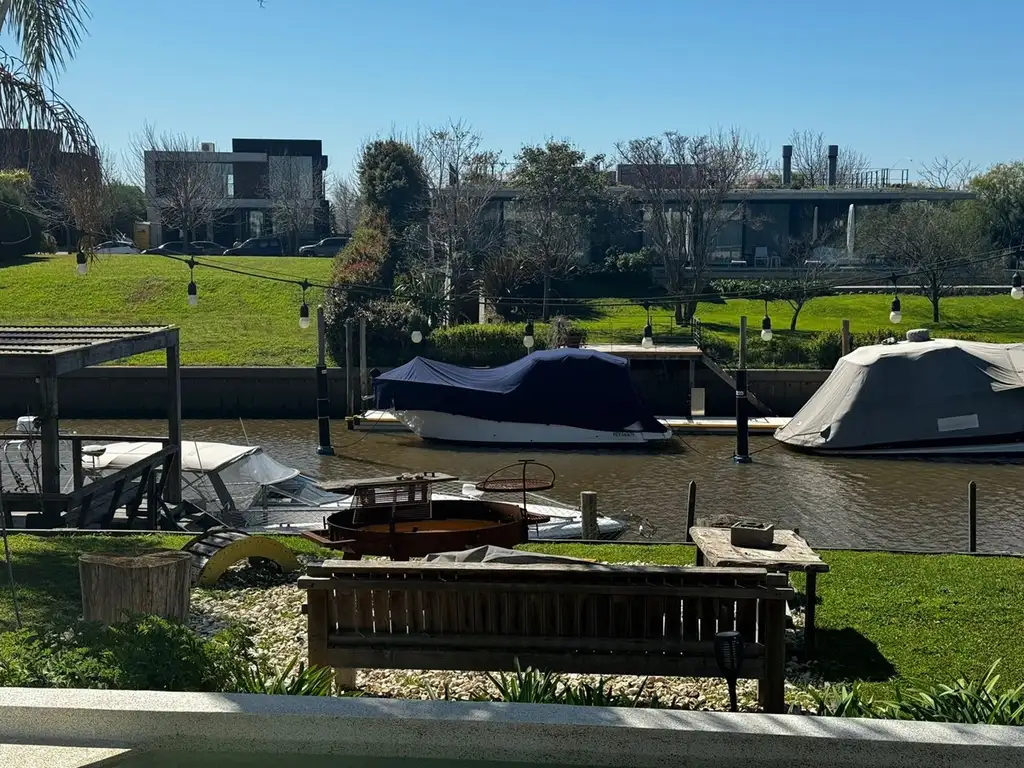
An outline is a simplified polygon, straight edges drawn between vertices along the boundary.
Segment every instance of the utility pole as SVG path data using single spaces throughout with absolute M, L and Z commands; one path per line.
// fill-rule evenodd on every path
M 330 406 L 327 370 L 326 363 L 326 332 L 324 311 L 322 306 L 317 306 L 317 317 L 318 353 L 316 369 L 316 381 L 317 395 L 316 410 L 317 414 L 319 445 L 316 452 L 320 455 L 334 455 L 334 450 L 331 442 L 329 410 Z
M 740 319 L 738 365 L 736 373 L 736 450 L 733 463 L 742 464 L 750 463 L 748 426 L 746 401 L 747 395 L 746 346 L 747 338 L 747 317 L 743 315 Z

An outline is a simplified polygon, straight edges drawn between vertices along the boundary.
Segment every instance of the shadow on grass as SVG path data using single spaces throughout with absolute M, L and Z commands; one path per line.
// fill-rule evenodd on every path
M 858 681 L 881 682 L 888 681 L 896 675 L 896 669 L 881 653 L 873 642 L 853 628 L 847 627 L 840 629 L 818 629 L 816 635 L 816 651 L 818 664 L 826 679 L 833 682 L 841 683 Z
M 169 548 L 160 536 L 90 537 L 75 536 L 39 538 L 13 535 L 11 539 L 13 568 L 22 622 L 26 628 L 42 628 L 74 620 L 81 614 L 81 600 L 78 567 L 78 556 L 85 553 L 141 554 Z M 6 569 L 0 570 L 0 631 L 16 629 L 15 619 Z
M 23 266 L 45 260 L 53 256 L 45 255 L 32 254 L 32 255 L 11 256 L 0 258 L 0 269 L 11 267 Z

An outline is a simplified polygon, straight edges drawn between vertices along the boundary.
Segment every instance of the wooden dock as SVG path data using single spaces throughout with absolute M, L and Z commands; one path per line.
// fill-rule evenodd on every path
M 735 419 L 731 417 L 696 417 L 691 419 L 684 417 L 658 416 L 657 418 L 675 433 L 683 435 L 710 434 L 734 434 L 736 428 Z M 370 410 L 361 415 L 347 418 L 348 428 L 357 431 L 388 432 L 406 432 L 410 430 L 392 414 L 381 410 Z M 771 435 L 777 429 L 786 425 L 790 419 L 785 417 L 749 417 L 748 422 L 751 434 Z
M 592 350 L 632 360 L 670 360 L 689 359 L 700 360 L 702 356 L 700 348 L 693 344 L 656 344 L 648 349 L 639 344 L 588 344 L 583 346 L 583 349 Z

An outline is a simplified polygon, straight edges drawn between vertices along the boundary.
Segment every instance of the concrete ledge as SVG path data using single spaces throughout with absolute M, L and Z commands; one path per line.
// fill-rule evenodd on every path
M 0 688 L 0 743 L 136 749 L 163 754 L 332 754 L 362 757 L 513 761 L 553 765 L 626 766 L 744 766 L 799 768 L 824 765 L 872 768 L 937 768 L 984 765 L 992 768 L 1024 765 L 1024 734 L 1019 728 L 782 716 L 484 703 L 119 691 L 55 690 Z

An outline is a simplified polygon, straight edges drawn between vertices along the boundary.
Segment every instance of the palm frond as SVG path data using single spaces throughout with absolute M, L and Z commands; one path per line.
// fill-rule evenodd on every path
M 28 68 L 24 63 L 0 50 L 0 128 L 26 128 L 52 131 L 59 136 L 59 149 L 70 152 L 87 152 L 94 143 L 91 131 L 85 119 L 78 113 L 51 88 L 32 77 Z
M 0 29 L 8 32 L 18 44 L 29 75 L 33 80 L 40 80 L 43 74 L 62 71 L 78 49 L 86 21 L 90 16 L 85 0 L 10 0 L 0 3 L 0 12 L 6 11 L 0 19 Z

